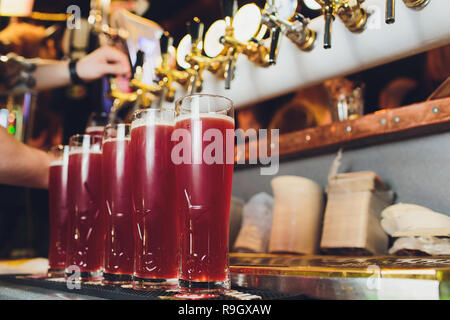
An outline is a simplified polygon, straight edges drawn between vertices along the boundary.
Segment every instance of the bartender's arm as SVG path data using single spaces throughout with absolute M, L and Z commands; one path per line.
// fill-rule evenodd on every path
M 30 147 L 20 142 L 7 132 L 6 128 L 0 127 L 0 184 L 5 184 L 17 186 L 21 186 L 35 188 L 41 188 L 46 189 L 48 186 L 48 178 L 49 164 L 52 159 L 46 152 Z
M 122 75 L 130 78 L 131 71 L 128 58 L 124 53 L 112 47 L 106 46 L 98 49 L 79 60 L 69 61 L 65 61 L 34 59 L 25 59 L 12 53 L 5 56 L 0 56 L 0 92 L 4 92 L 21 94 L 32 89 L 39 91 L 66 86 L 74 82 L 89 82 L 107 75 Z
M 129 77 L 131 72 L 128 60 L 125 54 L 112 47 L 106 46 L 100 48 L 79 60 L 75 65 L 76 73 L 82 81 L 87 82 L 97 79 L 109 74 L 118 75 L 123 75 Z M 33 74 L 36 81 L 36 85 L 33 89 L 40 90 L 44 90 L 69 85 L 72 81 L 69 69 L 69 62 L 65 61 L 57 61 L 46 60 L 36 63 L 37 67 Z
M 48 154 L 42 151 L 28 146 L 18 141 L 0 126 L 0 184 L 5 184 L 37 188 L 48 188 L 48 175 L 49 165 L 52 159 Z M 46 61 L 38 64 L 32 73 L 26 72 L 28 64 L 23 62 L 10 62 L 11 67 L 4 68 L 7 72 L 0 73 L 1 80 L 9 85 L 5 88 L 11 89 L 20 84 L 27 86 L 31 83 L 34 89 L 43 90 L 69 85 L 73 80 L 70 74 L 68 62 Z M 78 61 L 75 66 L 77 76 L 83 81 L 88 82 L 109 74 L 130 76 L 131 71 L 126 55 L 118 50 L 111 47 L 102 47 Z M 19 74 L 14 73 L 15 68 L 19 70 Z

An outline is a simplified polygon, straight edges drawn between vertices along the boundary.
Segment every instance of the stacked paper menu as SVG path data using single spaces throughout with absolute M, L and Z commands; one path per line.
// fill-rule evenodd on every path
M 388 236 L 381 227 L 380 220 L 382 210 L 393 202 L 394 194 L 374 172 L 366 171 L 368 172 L 359 172 L 338 174 L 331 178 L 328 185 L 327 190 L 328 199 L 325 213 L 320 247 L 322 252 L 331 254 L 362 255 L 386 254 L 388 246 Z

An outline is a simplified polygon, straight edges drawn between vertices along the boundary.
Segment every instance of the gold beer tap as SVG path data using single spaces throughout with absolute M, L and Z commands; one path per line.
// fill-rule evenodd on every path
M 109 116 L 109 120 L 113 123 L 119 110 L 125 105 L 131 103 L 136 103 L 140 96 L 139 90 L 128 92 L 124 92 L 121 90 L 116 78 L 113 76 L 108 76 L 110 87 L 110 96 L 113 100 L 113 104 Z M 142 72 L 143 58 L 143 53 L 140 51 L 137 52 L 136 62 L 134 67 L 133 78 L 135 78 L 138 73 Z M 140 62 L 142 59 L 142 63 Z
M 188 36 L 190 40 L 190 47 L 188 52 L 184 57 L 185 62 L 190 66 L 187 71 L 190 75 L 187 91 L 190 94 L 202 91 L 203 81 L 203 72 L 209 65 L 212 59 L 202 55 L 202 42 L 204 26 L 196 16 L 188 25 Z M 177 48 L 177 54 L 185 54 L 181 52 L 182 48 Z
M 274 63 L 274 59 L 271 59 L 271 51 L 275 52 L 275 50 L 265 47 L 258 37 L 255 36 L 261 25 L 261 13 L 259 7 L 257 10 L 259 15 L 255 21 L 252 16 L 251 27 L 248 24 L 247 10 L 251 4 L 246 5 L 237 11 L 237 0 L 222 0 L 222 8 L 225 18 L 214 22 L 208 30 L 205 37 L 204 49 L 207 56 L 216 59 L 216 62 L 220 62 L 221 70 L 225 78 L 225 89 L 230 89 L 231 81 L 234 77 L 235 65 L 237 59 L 240 54 L 246 55 L 248 59 L 259 66 L 268 67 Z
M 386 18 L 385 20 L 387 24 L 391 24 L 395 22 L 395 0 L 386 0 Z M 419 10 L 425 7 L 431 1 L 429 0 L 403 0 L 403 1 L 407 7 L 414 9 Z
M 162 88 L 157 84 L 148 84 L 143 82 L 143 76 L 144 54 L 142 51 L 138 50 L 133 74 L 133 78 L 130 82 L 130 87 L 133 88 L 138 96 L 138 100 L 141 108 L 149 108 L 153 102 L 158 100 L 158 96 L 162 93 Z
M 159 97 L 159 105 L 161 105 L 162 101 L 166 100 L 170 102 L 174 101 L 176 89 L 173 87 L 173 83 L 177 82 L 183 85 L 187 84 L 190 78 L 190 74 L 188 72 L 175 69 L 171 67 L 169 59 L 169 49 L 172 45 L 174 39 L 166 32 L 164 32 L 160 39 L 161 57 L 161 63 L 159 67 L 155 69 L 155 74 L 158 79 L 159 77 L 158 85 L 161 89 Z
M 367 21 L 367 11 L 360 6 L 365 0 L 314 0 L 322 6 L 322 10 L 325 20 L 324 47 L 326 49 L 331 48 L 331 27 L 336 15 L 340 18 L 348 30 L 352 32 L 359 32 L 363 30 Z
M 190 94 L 201 92 L 204 80 L 203 75 L 203 70 L 208 70 L 213 73 L 219 73 L 223 68 L 223 62 L 226 60 L 221 56 L 210 58 L 202 54 L 203 46 L 203 41 L 204 25 L 196 16 L 192 21 L 187 24 L 188 28 L 188 34 L 182 40 L 177 50 L 177 60 L 181 67 L 187 67 L 186 70 L 190 75 L 187 90 Z M 183 45 L 184 41 L 189 42 L 189 48 L 184 48 Z
M 217 56 L 213 57 L 209 57 L 203 53 L 203 37 L 204 25 L 196 16 L 192 21 L 187 23 L 188 33 L 181 40 L 176 51 L 177 65 L 187 71 L 190 75 L 187 88 L 188 93 L 192 94 L 196 92 L 201 92 L 203 85 L 203 72 L 206 70 L 221 77 L 224 77 L 225 71 L 226 57 L 217 53 Z M 217 37 L 217 45 L 219 41 Z
M 266 5 L 262 13 L 262 23 L 271 29 L 272 34 L 281 32 L 295 44 L 296 44 L 298 48 L 304 51 L 310 51 L 313 47 L 316 37 L 316 32 L 308 28 L 310 20 L 299 13 L 296 12 L 298 4 L 298 0 L 267 0 Z M 272 37 L 272 41 L 276 41 L 278 40 Z
M 224 0 L 223 5 L 225 16 L 225 21 L 226 25 L 225 34 L 220 38 L 220 42 L 227 48 L 227 56 L 234 59 L 240 54 L 246 55 L 249 60 L 260 66 L 266 67 L 273 64 L 269 56 L 270 52 L 270 48 L 265 47 L 258 39 L 254 38 L 254 34 L 247 34 L 247 31 L 236 26 L 236 24 L 251 17 L 248 17 L 245 11 L 247 7 L 254 4 L 251 4 L 244 6 L 235 13 L 236 8 L 235 1 Z
M 111 76 L 109 77 L 110 85 L 110 95 L 113 100 L 113 105 L 110 114 L 110 122 L 114 122 L 117 114 L 121 108 L 128 104 L 135 104 L 133 109 L 140 108 L 147 108 L 151 106 L 152 102 L 156 101 L 158 97 L 154 94 L 158 94 L 161 92 L 161 88 L 155 84 L 151 85 L 145 84 L 142 80 L 143 76 L 144 54 L 141 50 L 138 50 L 136 56 L 136 61 L 133 67 L 133 77 L 129 82 L 129 88 L 133 91 L 127 92 L 121 91 L 116 78 Z
M 225 18 L 224 17 L 225 25 L 225 33 L 219 38 L 219 42 L 225 47 L 225 70 L 224 74 L 225 78 L 225 89 L 227 90 L 231 88 L 231 82 L 234 77 L 235 68 L 235 64 L 239 53 L 238 48 L 242 50 L 242 46 L 239 46 L 237 42 L 233 45 L 230 45 L 230 42 L 235 42 L 233 37 L 234 33 L 234 29 L 232 23 L 233 17 L 237 11 L 238 4 L 236 0 L 222 0 L 222 8 Z
M 129 103 L 135 102 L 138 98 L 138 96 L 139 96 L 137 92 L 125 92 L 121 91 L 117 82 L 117 79 L 113 78 L 110 78 L 110 95 L 113 99 L 113 105 L 111 111 L 112 112 L 117 112 L 124 104 Z

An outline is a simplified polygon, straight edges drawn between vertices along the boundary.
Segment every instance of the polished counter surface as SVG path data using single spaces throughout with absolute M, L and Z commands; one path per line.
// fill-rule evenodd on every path
M 244 287 L 275 290 L 285 293 L 301 293 L 314 298 L 331 299 L 450 299 L 450 257 L 446 256 L 432 257 L 403 257 L 389 256 L 367 257 L 330 256 L 266 254 L 231 254 L 230 259 L 232 283 Z
M 278 254 L 265 254 L 231 253 L 230 258 L 230 268 L 233 290 L 229 294 L 217 299 L 260 300 L 291 299 L 402 299 L 424 299 L 429 300 L 450 299 L 450 256 L 434 257 L 397 257 L 393 256 L 371 257 L 318 256 Z M 0 275 L 0 299 L 64 300 L 121 299 L 178 299 L 173 290 L 153 292 L 136 292 L 126 285 L 121 288 L 107 287 L 97 284 L 87 284 L 79 291 L 67 290 L 64 279 L 47 279 L 43 276 L 10 275 Z M 29 262 L 24 261 L 20 263 L 8 261 L 9 265 L 19 266 Z M 38 261 L 41 269 L 43 261 Z

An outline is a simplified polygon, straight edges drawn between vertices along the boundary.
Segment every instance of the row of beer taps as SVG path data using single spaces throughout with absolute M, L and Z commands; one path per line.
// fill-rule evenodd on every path
M 189 94 L 201 92 L 204 80 L 203 74 L 206 69 L 225 80 L 225 89 L 230 89 L 235 72 L 236 62 L 239 56 L 243 55 L 258 66 L 269 67 L 276 64 L 281 39 L 284 35 L 302 51 L 312 51 L 318 34 L 308 27 L 310 20 L 297 12 L 298 0 L 267 0 L 263 10 L 255 4 L 247 4 L 238 9 L 237 0 L 222 0 L 223 18 L 213 23 L 205 33 L 203 24 L 197 17 L 187 24 L 188 33 L 180 42 L 176 51 L 176 67 L 171 61 L 171 48 L 173 48 L 173 38 L 165 31 L 160 39 L 161 63 L 155 70 L 156 82 L 148 85 L 142 81 L 144 55 L 140 50 L 137 55 L 133 70 L 134 74 L 130 84 L 131 92 L 124 93 L 120 91 L 113 80 L 111 84 L 111 95 L 114 100 L 114 108 L 119 109 L 125 102 L 138 102 L 142 107 L 159 106 L 165 101 L 173 102 L 176 91 L 174 84 L 177 83 L 185 88 Z M 369 14 L 363 6 L 364 0 L 314 0 L 320 7 L 325 23 L 323 45 L 324 49 L 331 49 L 332 22 L 338 17 L 350 32 L 362 32 L 365 28 Z M 386 23 L 390 24 L 395 21 L 395 0 L 386 0 Z M 430 0 L 403 0 L 406 6 L 416 9 L 422 8 L 428 4 Z

